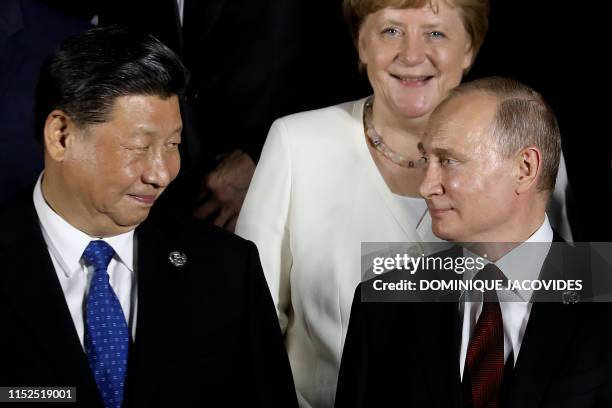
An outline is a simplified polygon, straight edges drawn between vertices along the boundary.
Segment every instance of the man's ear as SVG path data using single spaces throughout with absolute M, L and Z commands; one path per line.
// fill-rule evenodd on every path
M 75 123 L 68 114 L 61 110 L 53 110 L 47 117 L 44 128 L 44 143 L 47 154 L 55 161 L 63 161 L 67 151 L 77 135 L 78 129 Z
M 532 189 L 537 189 L 540 176 L 542 169 L 542 155 L 540 149 L 534 146 L 530 146 L 525 148 L 524 148 L 517 154 L 515 163 L 518 171 L 516 181 L 517 181 L 516 194 L 522 194 Z

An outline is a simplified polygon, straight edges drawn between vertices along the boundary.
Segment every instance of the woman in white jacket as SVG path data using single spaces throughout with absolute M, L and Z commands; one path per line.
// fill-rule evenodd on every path
M 315 111 L 300 113 L 277 120 L 271 128 L 238 221 L 236 233 L 256 243 L 285 338 L 300 403 L 305 407 L 332 407 L 342 351 L 354 291 L 361 278 L 361 242 L 413 242 L 416 251 L 422 251 L 419 243 L 433 240 L 428 222 L 424 220 L 426 205 L 417 193 L 422 174 L 417 146 L 430 114 L 452 88 L 458 85 L 471 65 L 488 29 L 488 0 L 344 0 L 345 13 L 374 93 L 372 97 Z

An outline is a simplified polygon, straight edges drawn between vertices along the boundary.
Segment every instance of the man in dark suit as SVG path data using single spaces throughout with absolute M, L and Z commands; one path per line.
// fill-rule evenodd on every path
M 374 282 L 401 282 L 405 271 L 393 271 L 381 278 L 363 282 L 356 290 L 343 356 L 336 401 L 337 407 L 545 407 L 582 407 L 611 406 L 605 395 L 609 395 L 610 371 L 609 363 L 610 337 L 605 322 L 610 310 L 607 304 L 573 304 L 577 299 L 572 292 L 558 293 L 555 299 L 532 290 L 439 291 L 433 299 L 431 291 L 422 293 L 423 303 L 405 296 L 399 303 L 396 291 L 387 297 L 375 293 Z M 560 240 L 551 227 L 545 212 L 547 202 L 554 187 L 560 152 L 560 135 L 554 114 L 539 94 L 518 82 L 502 78 L 487 78 L 460 85 L 433 113 L 420 147 L 428 166 L 419 190 L 427 202 L 434 234 L 446 240 L 470 244 L 458 254 L 478 254 L 483 264 L 467 271 L 427 274 L 423 267 L 406 280 L 436 279 L 465 282 L 480 280 L 531 282 L 540 279 L 568 281 L 587 269 L 588 264 L 573 265 L 577 256 L 563 257 L 552 242 Z
M 25 188 L 31 188 L 43 166 L 43 155 L 41 146 L 35 142 L 34 115 L 34 96 L 37 79 L 46 56 L 52 52 L 63 38 L 82 32 L 91 26 L 85 21 L 70 17 L 36 0 L 5 0 L 0 3 L 0 130 L 0 185 L 0 203 L 6 202 Z M 35 131 L 41 132 L 42 128 Z
M 44 126 L 45 168 L 32 193 L 0 209 L 0 221 L 7 232 L 0 240 L 0 324 L 4 329 L 0 341 L 0 385 L 9 387 L 48 386 L 75 387 L 78 407 L 231 406 L 288 407 L 297 405 L 290 369 L 273 307 L 254 244 L 192 219 L 175 218 L 161 213 L 148 215 L 154 204 L 179 171 L 182 122 L 178 103 L 186 84 L 186 73 L 180 60 L 171 50 L 150 36 L 132 35 L 118 28 L 93 29 L 66 41 L 45 65 L 37 93 L 37 112 Z

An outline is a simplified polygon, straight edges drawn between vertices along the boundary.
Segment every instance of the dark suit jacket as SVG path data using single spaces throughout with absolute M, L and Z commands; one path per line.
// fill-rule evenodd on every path
M 457 296 L 447 293 L 439 294 L 446 302 L 362 302 L 362 295 L 371 286 L 368 280 L 357 288 L 353 302 L 348 333 L 343 354 L 336 397 L 336 407 L 420 407 L 461 408 L 463 399 L 459 364 L 462 325 Z M 604 394 L 609 387 L 610 371 L 608 354 L 611 347 L 608 325 L 610 309 L 609 304 L 595 303 L 561 304 L 563 303 L 534 303 L 515 367 L 507 373 L 504 383 L 502 408 L 556 407 L 588 407 L 611 406 Z M 574 278 L 572 271 L 565 273 L 566 263 L 559 267 L 554 265 L 551 249 L 541 276 L 545 279 Z M 405 271 L 392 271 L 385 279 L 396 282 Z
M 0 203 L 7 201 L 23 189 L 34 184 L 43 166 L 42 146 L 35 141 L 35 133 L 43 130 L 34 128 L 34 99 L 35 89 L 41 67 L 46 56 L 52 52 L 62 39 L 80 32 L 89 27 L 88 23 L 65 15 L 35 0 L 1 0 L 0 6 L 0 147 Z
M 165 406 L 169 407 L 218 406 L 292 407 L 297 404 L 290 370 L 275 312 L 254 245 L 224 231 L 193 221 L 173 220 L 152 215 L 136 229 L 138 247 L 136 261 L 138 288 L 137 324 L 134 344 L 129 353 L 124 407 Z M 76 386 L 78 406 L 99 408 L 102 404 L 84 352 L 81 346 L 39 227 L 32 201 L 30 197 L 0 211 L 0 220 L 5 232 L 0 239 L 0 316 L 0 386 Z M 187 257 L 187 264 L 179 268 L 169 263 L 168 256 L 171 251 L 182 251 Z

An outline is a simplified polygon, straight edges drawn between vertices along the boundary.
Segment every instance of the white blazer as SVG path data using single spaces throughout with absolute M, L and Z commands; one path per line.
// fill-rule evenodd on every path
M 361 242 L 388 242 L 397 241 L 418 243 L 424 240 L 437 241 L 433 234 L 415 229 L 422 217 L 411 217 L 390 190 L 379 172 L 367 146 L 362 123 L 364 99 L 318 110 L 296 114 L 278 120 L 272 125 L 238 220 L 236 233 L 256 243 L 283 331 L 301 406 L 332 407 L 333 403 L 342 350 L 349 321 L 350 309 L 355 289 L 361 278 Z
M 372 253 L 361 254 L 361 242 L 408 242 L 408 251 L 428 252 L 425 243 L 440 241 L 431 233 L 431 219 L 426 212 L 416 219 L 409 214 L 389 189 L 370 154 L 363 128 L 363 107 L 365 99 L 317 110 L 295 114 L 276 120 L 270 130 L 237 223 L 236 233 L 257 245 L 264 271 L 277 311 L 291 365 L 301 407 L 332 407 L 334 399 L 341 356 L 348 325 L 354 291 L 361 279 L 361 255 L 365 266 L 372 257 L 396 253 L 397 247 L 390 244 L 379 244 Z M 558 197 L 557 191 L 553 199 L 559 208 L 565 209 L 565 195 Z M 563 165 L 562 171 L 566 183 L 558 183 L 557 190 L 565 191 L 567 176 Z M 567 217 L 563 213 L 562 219 L 567 225 Z

